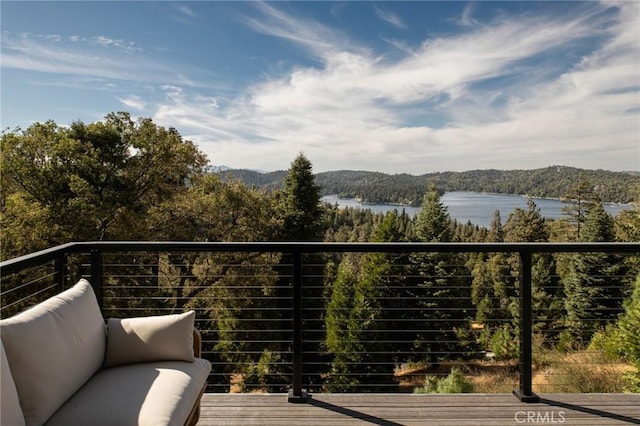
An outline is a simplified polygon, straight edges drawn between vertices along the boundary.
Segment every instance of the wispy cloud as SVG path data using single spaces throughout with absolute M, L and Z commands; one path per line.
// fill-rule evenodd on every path
M 67 36 L 4 32 L 2 39 L 2 67 L 53 74 L 57 74 L 78 77 L 158 83 L 174 81 L 181 81 L 185 84 L 196 84 L 176 70 L 176 65 L 166 63 L 146 54 L 144 50 L 133 42 L 103 36 L 83 37 L 76 35 Z
M 331 7 L 330 11 L 331 15 L 335 17 L 339 16 L 340 14 L 347 4 L 346 2 L 337 2 Z
M 302 149 L 320 170 L 352 167 L 354 157 L 362 168 L 420 173 L 432 170 L 458 170 L 472 167 L 537 167 L 549 164 L 549 157 L 560 163 L 597 168 L 605 158 L 592 153 L 600 149 L 622 168 L 638 168 L 638 63 L 638 4 L 623 2 L 615 12 L 594 3 L 575 18 L 518 16 L 486 24 L 477 23 L 461 34 L 427 40 L 399 60 L 392 61 L 375 55 L 372 50 L 351 41 L 343 33 L 313 21 L 292 16 L 270 5 L 260 4 L 261 18 L 246 19 L 249 27 L 261 33 L 291 41 L 304 48 L 320 61 L 320 68 L 297 67 L 285 76 L 254 85 L 227 103 L 206 107 L 210 101 L 181 92 L 179 97 L 168 97 L 155 117 L 163 122 L 184 124 L 214 162 L 267 169 L 286 165 Z M 557 69 L 546 72 L 541 80 L 534 59 L 543 54 L 561 54 L 581 43 L 582 38 L 600 36 L 603 43 L 567 69 Z M 484 81 L 505 79 L 499 90 L 486 88 Z
M 471 26 L 479 24 L 472 16 L 473 12 L 475 8 L 475 3 L 469 2 L 464 8 L 461 16 L 458 22 L 464 26 Z
M 177 4 L 176 7 L 178 11 L 182 14 L 187 16 L 191 18 L 193 18 L 197 16 L 193 9 L 188 6 L 189 5 L 183 4 Z
M 399 16 L 395 13 L 391 11 L 387 10 L 381 8 L 376 5 L 373 6 L 375 13 L 379 18 L 395 27 L 403 29 L 407 28 L 405 24 Z
M 133 109 L 139 111 L 144 111 L 146 106 L 145 102 L 140 96 L 136 95 L 131 95 L 125 98 L 117 97 L 117 98 L 122 104 L 128 108 Z
M 326 60 L 332 57 L 335 52 L 350 51 L 356 48 L 350 41 L 348 35 L 313 20 L 293 16 L 267 3 L 260 2 L 255 4 L 256 9 L 261 13 L 259 17 L 244 17 L 245 24 L 253 30 L 259 33 L 288 40 L 308 50 L 311 55 L 322 60 Z

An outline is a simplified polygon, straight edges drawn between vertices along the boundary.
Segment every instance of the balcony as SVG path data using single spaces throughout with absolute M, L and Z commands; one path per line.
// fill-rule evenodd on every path
M 622 265 L 640 261 L 640 243 L 437 243 L 198 243 L 176 242 L 102 242 L 71 243 L 1 263 L 2 293 L 1 317 L 8 317 L 59 292 L 84 276 L 93 284 L 105 317 L 152 315 L 196 309 L 196 323 L 203 336 L 203 355 L 213 366 L 203 403 L 200 424 L 458 424 L 501 424 L 534 423 L 599 424 L 640 423 L 640 394 L 623 393 L 619 388 L 591 391 L 579 372 L 590 369 L 604 375 L 621 375 L 631 367 L 607 360 L 588 344 L 594 330 L 602 330 L 622 309 L 622 297 L 614 297 L 600 316 L 572 319 L 588 327 L 567 332 L 571 325 L 558 319 L 558 305 L 545 304 L 545 295 L 564 298 L 557 270 L 540 270 L 547 260 L 568 263 L 572 257 L 596 253 L 615 257 Z M 487 295 L 482 302 L 505 307 L 483 320 L 478 320 L 477 272 L 469 267 L 469 258 L 480 264 L 501 253 L 504 267 L 496 279 L 508 287 L 502 297 Z M 423 394 L 413 392 L 441 382 L 455 369 L 465 376 L 477 393 Z M 372 259 L 389 267 L 371 270 L 377 281 L 341 274 L 338 266 L 346 257 L 361 266 Z M 622 268 L 596 278 L 604 282 L 632 282 L 629 270 Z M 505 330 L 505 341 L 490 344 L 483 333 Z M 350 290 L 338 297 L 339 276 Z M 355 282 L 369 292 L 354 290 Z

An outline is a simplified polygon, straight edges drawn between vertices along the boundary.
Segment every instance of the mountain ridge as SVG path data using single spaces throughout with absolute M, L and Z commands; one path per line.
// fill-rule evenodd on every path
M 429 185 L 434 184 L 442 192 L 460 191 L 481 192 L 529 196 L 536 198 L 561 198 L 570 193 L 580 179 L 586 179 L 591 185 L 592 189 L 604 202 L 623 203 L 636 202 L 640 200 L 640 174 L 632 172 L 619 172 L 600 169 L 594 170 L 555 165 L 543 168 L 526 170 L 522 169 L 507 170 L 489 169 L 478 169 L 460 172 L 435 172 L 416 175 L 405 173 L 391 174 L 359 170 L 340 170 L 315 173 L 317 183 L 321 186 L 321 195 L 336 194 L 344 198 L 357 198 L 366 203 L 388 203 L 418 206 Z M 281 188 L 288 171 L 259 172 L 245 169 L 230 169 L 215 173 L 226 179 L 238 180 L 248 185 L 267 190 L 276 190 Z

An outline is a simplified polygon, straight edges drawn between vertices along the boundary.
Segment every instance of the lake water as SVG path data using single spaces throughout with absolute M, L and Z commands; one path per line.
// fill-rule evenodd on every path
M 447 207 L 449 215 L 460 223 L 465 223 L 469 221 L 480 226 L 489 227 L 495 210 L 499 210 L 503 224 L 505 223 L 509 214 L 516 208 L 527 209 L 527 198 L 523 196 L 466 192 L 458 191 L 445 193 L 441 198 L 441 202 Z M 375 212 L 387 212 L 396 209 L 400 211 L 405 210 L 407 214 L 415 215 L 420 208 L 385 204 L 363 204 L 355 199 L 345 199 L 339 198 L 335 195 L 327 195 L 321 199 L 332 204 L 336 204 L 340 207 L 349 207 L 365 209 L 369 209 Z M 567 205 L 555 199 L 533 199 L 545 218 L 556 219 L 563 217 L 562 208 Z M 605 210 L 614 216 L 623 210 L 633 208 L 629 205 L 605 204 Z

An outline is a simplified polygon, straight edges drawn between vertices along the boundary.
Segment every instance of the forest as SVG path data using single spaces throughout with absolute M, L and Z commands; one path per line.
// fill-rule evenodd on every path
M 638 200 L 640 193 L 640 175 L 629 172 L 616 172 L 601 170 L 588 170 L 562 166 L 551 166 L 546 168 L 531 170 L 476 170 L 461 172 L 448 172 L 430 173 L 418 176 L 403 174 L 390 175 L 378 172 L 360 171 L 330 171 L 316 174 L 316 180 L 320 186 L 322 195 L 337 194 L 342 198 L 357 198 L 366 203 L 377 204 L 403 204 L 417 207 L 421 204 L 424 188 L 434 184 L 441 193 L 453 191 L 464 191 L 521 195 L 537 198 L 552 198 L 559 199 L 566 196 L 568 190 L 574 182 L 584 179 L 589 181 L 594 192 L 606 203 L 630 203 Z M 279 171 L 264 173 L 242 169 L 216 172 L 222 176 L 243 182 L 248 185 L 272 190 L 281 188 L 286 171 Z
M 311 161 L 300 153 L 276 180 L 262 173 L 260 183 L 249 183 L 234 170 L 233 177 L 207 172 L 208 161 L 195 144 L 183 138 L 176 129 L 160 127 L 147 118 L 133 120 L 128 113 L 110 113 L 103 121 L 62 126 L 50 121 L 2 133 L 1 254 L 2 261 L 71 241 L 142 240 L 172 241 L 511 242 L 640 242 L 640 205 L 612 217 L 603 209 L 604 193 L 638 203 L 632 191 L 638 176 L 556 167 L 530 172 L 476 172 L 431 175 L 420 183 L 407 174 L 389 180 L 382 174 L 362 173 L 360 181 L 345 171 L 343 175 L 313 174 Z M 377 253 L 319 255 L 309 263 L 319 268 L 309 280 L 307 323 L 317 324 L 305 350 L 311 357 L 308 386 L 324 391 L 387 391 L 400 389 L 406 376 L 400 370 L 418 373 L 422 379 L 410 389 L 416 392 L 477 391 L 504 391 L 497 372 L 487 386 L 474 382 L 469 365 L 489 365 L 513 373 L 518 351 L 518 258 L 508 253 L 416 253 L 408 255 Z M 556 371 L 544 380 L 552 391 L 614 391 L 640 392 L 640 260 L 637 255 L 577 254 L 535 254 L 532 259 L 534 324 L 539 371 Z M 231 379 L 243 391 L 281 391 L 282 378 L 288 371 L 281 358 L 290 351 L 281 339 L 258 340 L 246 337 L 258 331 L 266 334 L 285 318 L 280 295 L 286 288 L 277 272 L 286 265 L 286 256 L 262 255 L 238 257 L 167 253 L 157 257 L 129 292 L 127 300 L 135 311 L 198 309 L 199 320 L 207 324 L 205 352 L 216 365 L 223 363 L 219 384 L 228 391 Z M 528 194 L 540 182 L 539 196 L 556 196 L 566 201 L 565 218 L 553 222 L 542 217 L 533 199 L 526 208 L 496 213 L 489 229 L 451 220 L 439 197 L 445 189 L 486 190 Z M 418 191 L 421 209 L 414 218 L 396 211 L 379 215 L 367 210 L 343 209 L 320 203 L 323 192 L 337 192 L 341 180 L 345 192 L 378 182 L 386 194 L 393 192 L 391 183 L 408 187 L 402 202 L 415 203 Z M 116 276 L 105 279 L 115 289 L 125 281 Z M 570 386 L 556 378 L 581 377 Z M 143 268 L 126 262 L 131 271 Z M 106 300 L 104 310 L 115 308 Z M 615 375 L 606 367 L 617 367 Z M 260 330 L 248 328 L 259 323 Z

